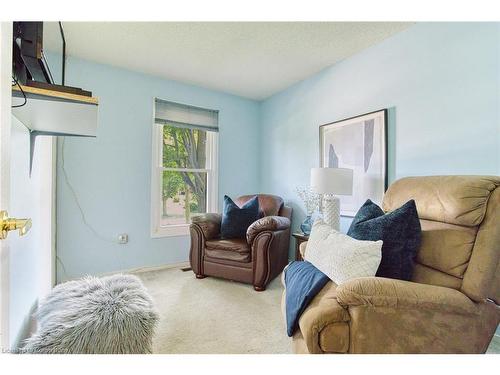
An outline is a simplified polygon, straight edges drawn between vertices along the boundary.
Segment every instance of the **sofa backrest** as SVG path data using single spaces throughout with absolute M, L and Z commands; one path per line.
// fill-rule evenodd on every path
M 461 291 L 477 302 L 489 298 L 499 301 L 500 297 L 500 286 L 494 279 L 500 280 L 499 272 L 500 248 L 500 176 L 429 176 L 403 178 L 393 183 L 386 192 L 383 203 L 383 211 L 392 211 L 411 199 L 415 200 L 422 228 L 422 243 L 416 259 L 416 263 L 412 280 L 416 282 L 453 288 Z
M 267 194 L 257 194 L 259 203 L 259 207 L 261 211 L 261 216 L 278 216 L 282 207 L 284 203 L 282 198 L 278 196 Z M 244 205 L 248 201 L 256 195 L 244 195 L 246 196 L 241 196 L 237 198 L 235 203 L 240 207 Z

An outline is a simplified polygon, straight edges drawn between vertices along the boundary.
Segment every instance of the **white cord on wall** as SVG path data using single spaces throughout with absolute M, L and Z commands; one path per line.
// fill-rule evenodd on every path
M 82 208 L 75 190 L 69 180 L 67 172 L 65 168 L 65 138 L 64 136 L 62 141 L 61 158 L 61 169 L 63 173 L 65 183 L 70 191 L 79 210 L 82 220 L 84 224 L 94 235 L 94 236 L 103 241 L 111 243 L 116 244 L 117 242 L 99 233 L 88 221 Z
M 69 277 L 64 264 L 60 257 L 56 254 L 55 259 L 56 257 L 56 261 L 61 265 L 61 268 L 63 272 L 64 276 L 64 280 L 68 280 L 69 278 Z M 56 281 L 56 283 L 59 283 L 60 281 L 58 277 Z M 55 276 L 57 277 L 57 275 Z

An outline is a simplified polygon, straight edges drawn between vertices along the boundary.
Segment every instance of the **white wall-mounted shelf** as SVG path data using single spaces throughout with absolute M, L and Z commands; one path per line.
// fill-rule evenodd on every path
M 23 91 L 26 96 L 27 101 L 25 105 L 16 108 L 12 108 L 12 114 L 30 130 L 38 135 L 47 135 L 86 136 L 95 137 L 97 130 L 98 102 L 98 98 L 27 86 L 21 86 L 22 91 L 18 85 L 12 87 L 12 105 L 21 105 L 24 101 Z
M 26 96 L 26 104 L 19 107 L 12 107 L 12 115 L 28 128 L 30 135 L 30 174 L 31 172 L 36 139 L 37 136 L 67 136 L 96 137 L 97 133 L 98 113 L 98 98 L 47 89 L 16 85 L 12 87 L 12 106 L 17 106 L 23 104 Z

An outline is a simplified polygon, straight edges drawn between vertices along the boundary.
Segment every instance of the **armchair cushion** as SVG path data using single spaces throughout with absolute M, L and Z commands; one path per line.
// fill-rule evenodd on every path
M 347 281 L 337 287 L 337 298 L 339 303 L 345 307 L 365 305 L 366 306 L 395 308 L 402 309 L 422 309 L 433 310 L 458 314 L 473 314 L 477 313 L 476 305 L 464 294 L 454 289 L 432 285 L 422 284 L 407 281 L 376 277 L 364 277 Z
M 251 258 L 250 249 L 248 245 L 244 239 L 234 239 L 224 240 L 217 239 L 213 240 L 206 241 L 205 255 L 212 258 L 230 260 L 238 261 L 243 262 L 249 262 Z
M 197 225 L 203 233 L 205 240 L 209 240 L 216 237 L 220 235 L 220 228 L 222 216 L 220 214 L 210 213 L 206 214 L 192 217 L 192 223 Z
M 246 234 L 247 241 L 250 245 L 256 236 L 261 232 L 266 231 L 273 231 L 284 230 L 289 228 L 291 223 L 289 219 L 285 217 L 277 216 L 266 216 L 252 223 L 248 228 Z

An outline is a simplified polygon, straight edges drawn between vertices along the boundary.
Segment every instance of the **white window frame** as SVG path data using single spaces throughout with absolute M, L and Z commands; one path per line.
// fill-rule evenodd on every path
M 156 124 L 153 115 L 152 142 L 152 160 L 151 195 L 151 237 L 155 238 L 179 236 L 189 236 L 189 224 L 174 224 L 166 226 L 161 226 L 161 205 L 162 201 L 161 192 L 162 173 L 165 171 L 207 172 L 207 212 L 218 213 L 218 132 L 211 131 L 207 130 L 207 150 L 206 169 L 167 168 L 163 167 L 162 160 L 163 144 L 163 124 Z

